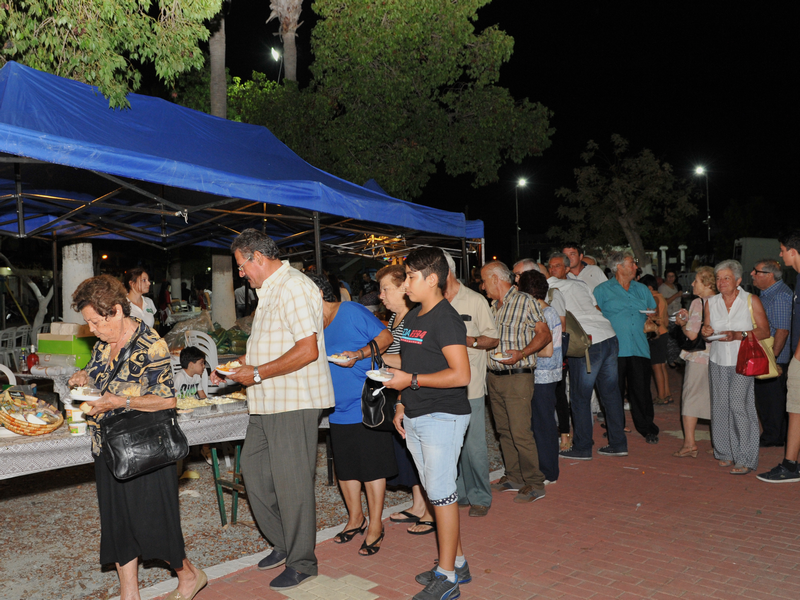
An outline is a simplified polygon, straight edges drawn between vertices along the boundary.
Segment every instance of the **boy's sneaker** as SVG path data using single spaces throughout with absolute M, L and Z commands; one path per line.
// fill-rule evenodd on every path
M 610 446 L 605 446 L 597 450 L 598 455 L 611 456 L 628 456 L 628 450 L 615 450 Z
M 580 460 L 592 460 L 591 451 L 587 452 L 583 452 L 570 448 L 572 449 L 561 451 L 559 453 L 559 457 L 567 459 Z
M 468 561 L 461 567 L 455 567 L 455 572 L 457 576 L 459 585 L 470 583 L 472 578 L 469 569 Z M 416 582 L 422 585 L 427 585 L 434 580 L 435 576 L 434 574 L 437 567 L 436 566 L 431 570 L 418 574 L 415 578 Z
M 529 485 L 524 486 L 526 487 L 521 488 L 513 500 L 516 503 L 531 503 L 546 496 L 544 490 L 536 490 Z
M 503 475 L 497 483 L 491 484 L 490 488 L 494 491 L 503 492 L 513 491 L 515 492 L 519 490 L 522 486 L 509 480 L 507 476 Z
M 796 482 L 800 481 L 800 470 L 796 471 L 792 471 L 786 467 L 782 462 L 768 472 L 757 475 L 757 479 L 770 483 L 779 483 Z
M 456 575 L 456 582 L 450 582 L 445 575 L 434 571 L 432 580 L 427 584 L 425 588 L 414 596 L 412 600 L 454 600 L 460 597 L 460 592 L 458 578 Z

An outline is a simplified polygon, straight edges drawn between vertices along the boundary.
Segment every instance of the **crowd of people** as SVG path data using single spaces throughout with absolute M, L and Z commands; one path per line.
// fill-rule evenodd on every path
M 480 268 L 480 293 L 457 279 L 454 259 L 439 248 L 416 248 L 404 260 L 365 277 L 359 293 L 353 293 L 333 277 L 298 271 L 279 258 L 276 242 L 256 230 L 245 230 L 231 245 L 240 275 L 256 293 L 252 331 L 241 364 L 226 377 L 246 387 L 250 417 L 242 454 L 242 472 L 256 523 L 273 547 L 258 569 L 284 568 L 269 587 L 285 592 L 316 576 L 314 483 L 318 424 L 324 411 L 329 410 L 334 464 L 349 517 L 334 541 L 342 545 L 364 535 L 358 554 L 369 557 L 379 552 L 385 537 L 381 517 L 387 484 L 410 487 L 413 506 L 389 517 L 415 535 L 436 534 L 439 550 L 437 563 L 415 576 L 422 588 L 414 600 L 453 599 L 472 578 L 461 540 L 459 506 L 469 507 L 468 516 L 481 518 L 490 512 L 493 493 L 512 492 L 517 505 L 537 502 L 559 478 L 559 459 L 593 460 L 595 419 L 602 420 L 604 441 L 595 453 L 603 458 L 628 456 L 626 411 L 636 431 L 649 444 L 660 443 L 653 405 L 672 402 L 667 373 L 669 340 L 680 340 L 685 371 L 680 403 L 685 442 L 672 456 L 697 458 L 697 420 L 710 420 L 714 456 L 731 474 L 746 475 L 758 467 L 758 446 L 786 446 L 784 461 L 757 477 L 764 482 L 799 482 L 800 424 L 800 320 L 796 297 L 782 280 L 781 265 L 771 257 L 758 261 L 751 270 L 758 297 L 742 289 L 742 265 L 732 259 L 696 270 L 691 295 L 678 287 L 674 270 L 662 280 L 642 273 L 630 252 L 612 252 L 605 260 L 608 275 L 575 242 L 566 243 L 543 264 L 526 258 L 510 267 L 495 259 Z M 150 285 L 146 273 L 132 270 L 124 287 L 108 276 L 86 280 L 74 295 L 75 305 L 101 340 L 87 369 L 75 375 L 71 383 L 100 382 L 107 392 L 89 415 L 96 457 L 102 454 L 102 420 L 107 411 L 159 411 L 174 406 L 167 349 L 147 324 L 155 308 L 142 300 Z M 135 484 L 117 481 L 97 459 L 102 532 L 101 561 L 117 563 L 124 595 L 134 597 L 136 556 L 168 559 L 180 578 L 174 597 L 191 598 L 205 585 L 205 575 L 185 559 L 173 472 L 158 470 Z M 397 392 L 392 431 L 366 427 L 361 410 L 363 383 L 380 355 L 391 375 L 384 387 Z M 762 380 L 736 372 L 738 350 L 747 336 L 771 342 L 780 375 Z M 487 393 L 506 472 L 497 482 L 490 483 L 484 412 Z M 800 230 L 780 238 L 782 262 L 800 272 Z M 137 363 L 106 380 L 108 367 L 127 346 L 137 346 Z M 379 302 L 388 312 L 388 327 L 375 316 Z M 186 354 L 184 370 L 204 358 Z M 121 507 L 125 504 L 145 506 L 146 511 Z M 139 532 L 167 532 L 154 538 Z M 211 383 L 222 383 L 215 371 Z

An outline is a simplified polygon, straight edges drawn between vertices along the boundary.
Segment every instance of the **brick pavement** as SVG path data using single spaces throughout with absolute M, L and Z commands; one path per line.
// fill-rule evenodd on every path
M 547 497 L 530 505 L 513 504 L 513 493 L 495 494 L 488 517 L 470 519 L 462 509 L 462 536 L 474 581 L 462 587 L 462 598 L 499 599 L 553 598 L 572 599 L 602 599 L 800 598 L 800 486 L 763 484 L 754 475 L 732 476 L 707 452 L 709 441 L 699 441 L 700 453 L 696 459 L 671 457 L 682 442 L 666 432 L 680 432 L 678 404 L 656 408 L 656 423 L 662 428 L 659 445 L 648 445 L 637 433 L 629 434 L 629 457 L 596 457 L 591 461 L 562 461 L 559 483 L 547 487 Z M 414 574 L 430 567 L 436 555 L 435 536 L 411 536 L 404 532 L 405 526 L 386 522 L 386 537 L 379 555 L 361 558 L 357 553 L 362 537 L 341 547 L 329 540 L 318 544 L 320 578 L 285 594 L 270 591 L 268 582 L 281 571 L 260 572 L 251 566 L 214 580 L 196 597 L 200 600 L 340 599 L 409 598 L 422 588 L 413 581 Z M 759 469 L 768 470 L 782 458 L 783 448 L 762 449 Z M 601 428 L 595 426 L 595 449 L 601 445 Z M 672 384 L 679 390 L 679 379 Z

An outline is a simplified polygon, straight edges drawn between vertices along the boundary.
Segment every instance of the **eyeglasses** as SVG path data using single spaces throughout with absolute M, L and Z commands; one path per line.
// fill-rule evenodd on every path
M 767 274 L 771 273 L 770 271 L 766 271 L 754 269 L 753 270 L 754 273 L 763 274 Z
M 245 264 L 249 261 L 253 259 L 253 256 L 252 256 L 248 258 L 240 265 L 238 265 L 238 271 L 240 274 L 244 272 L 243 271 Z

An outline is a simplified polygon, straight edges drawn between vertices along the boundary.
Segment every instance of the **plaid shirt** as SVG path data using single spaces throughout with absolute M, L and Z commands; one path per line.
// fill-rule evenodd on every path
M 265 281 L 257 292 L 259 300 L 254 316 L 251 336 L 248 340 L 246 357 L 248 365 L 261 365 L 275 360 L 286 353 L 300 340 L 316 333 L 319 356 L 317 360 L 294 372 L 264 380 L 247 388 L 248 407 L 250 414 L 272 414 L 307 409 L 322 409 L 334 406 L 334 395 L 324 341 L 322 307 L 322 300 L 317 286 L 301 272 L 289 266 L 288 261 L 282 261 L 282 266 Z
M 493 313 L 500 335 L 500 342 L 498 346 L 493 352 L 504 352 L 510 349 L 521 350 L 528 345 L 534 336 L 536 323 L 544 321 L 544 316 L 536 301 L 529 295 L 518 291 L 516 287 L 512 285 L 501 301 L 494 300 L 492 304 Z M 536 368 L 536 356 L 533 354 L 512 365 L 508 365 L 493 361 L 492 370 L 508 370 L 518 368 Z
M 793 292 L 781 279 L 766 289 L 761 291 L 759 295 L 767 316 L 770 328 L 770 335 L 774 337 L 776 330 L 780 329 L 791 331 Z M 789 363 L 791 357 L 790 352 L 790 343 L 787 342 L 781 352 L 776 358 L 776 362 L 783 364 Z

